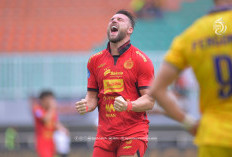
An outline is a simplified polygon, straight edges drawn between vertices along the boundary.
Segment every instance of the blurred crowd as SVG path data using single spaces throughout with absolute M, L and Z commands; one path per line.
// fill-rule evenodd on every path
M 156 18 L 160 18 L 164 15 L 162 15 L 161 5 L 161 1 L 159 0 L 132 0 L 131 3 L 131 7 L 138 18 L 147 19 Z

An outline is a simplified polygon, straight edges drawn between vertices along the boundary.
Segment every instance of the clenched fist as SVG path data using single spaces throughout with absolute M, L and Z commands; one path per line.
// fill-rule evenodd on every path
M 88 112 L 88 110 L 87 101 L 85 99 L 81 99 L 81 101 L 76 102 L 75 107 L 78 113 L 80 114 L 84 114 Z
M 122 96 L 118 96 L 120 97 L 116 97 L 114 102 L 114 106 L 115 110 L 120 112 L 125 111 L 127 110 L 128 104 L 124 99 Z

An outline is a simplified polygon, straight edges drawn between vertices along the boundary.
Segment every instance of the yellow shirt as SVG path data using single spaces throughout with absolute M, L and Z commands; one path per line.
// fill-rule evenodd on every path
M 202 118 L 200 124 L 197 135 L 194 142 L 199 145 L 215 145 L 232 147 L 232 10 L 225 10 L 227 11 L 214 12 L 203 17 L 198 20 L 184 32 L 174 40 L 172 45 L 164 60 L 181 70 L 190 66 L 192 67 L 200 86 L 200 110 L 202 114 Z

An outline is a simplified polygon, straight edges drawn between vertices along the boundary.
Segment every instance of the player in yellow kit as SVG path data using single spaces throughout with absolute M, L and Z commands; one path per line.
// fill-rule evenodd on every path
M 169 51 L 166 55 L 164 61 L 156 78 L 152 85 L 149 94 L 142 97 L 136 101 L 132 102 L 132 106 L 135 105 L 147 103 L 153 103 L 155 99 L 166 111 L 169 116 L 180 122 L 193 134 L 196 128 L 197 132 L 195 142 L 199 147 L 199 157 L 232 157 L 232 0 L 214 0 L 215 4 L 215 8 L 208 14 L 198 20 L 191 26 L 173 41 L 173 43 Z M 168 87 L 186 67 L 192 67 L 200 86 L 200 109 L 202 117 L 197 128 L 198 123 L 188 115 L 186 115 L 178 108 L 176 103 L 169 94 Z M 116 98 L 116 102 L 127 103 Z

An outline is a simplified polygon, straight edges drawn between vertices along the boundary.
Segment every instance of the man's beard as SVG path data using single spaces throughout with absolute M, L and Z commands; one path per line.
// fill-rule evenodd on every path
M 107 33 L 109 41 L 113 43 L 116 43 L 122 40 L 126 37 L 126 32 L 121 31 L 117 33 L 119 34 L 115 37 L 117 38 L 110 38 L 110 31 L 107 32 Z

